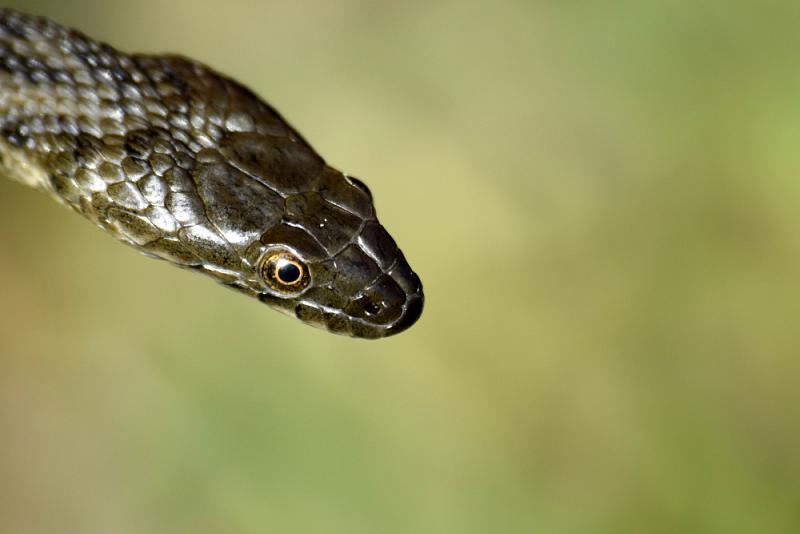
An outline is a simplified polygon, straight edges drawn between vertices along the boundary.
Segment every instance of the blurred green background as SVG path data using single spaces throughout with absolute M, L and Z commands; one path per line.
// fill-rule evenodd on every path
M 138 255 L 37 191 L 0 179 L 0 533 L 143 533 L 783 533 L 800 532 L 800 120 L 800 4 L 794 1 L 704 1 L 332 2 L 60 1 L 24 0 L 5 4 L 47 15 L 125 50 L 184 52 L 239 79 L 276 106 L 331 163 L 369 182 L 379 214 L 425 283 L 427 307 L 419 324 L 400 336 L 374 342 L 344 339 L 303 325 L 199 277 Z

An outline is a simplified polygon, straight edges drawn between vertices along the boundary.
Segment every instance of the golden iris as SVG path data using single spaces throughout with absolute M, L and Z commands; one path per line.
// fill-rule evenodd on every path
M 278 292 L 295 294 L 305 289 L 310 281 L 308 270 L 304 262 L 291 252 L 282 250 L 265 253 L 261 261 L 259 269 L 262 280 L 269 287 Z

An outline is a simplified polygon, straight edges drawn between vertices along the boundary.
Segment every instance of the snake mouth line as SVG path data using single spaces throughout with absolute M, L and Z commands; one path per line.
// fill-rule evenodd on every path
M 422 294 L 412 294 L 405 304 L 404 309 L 399 319 L 392 324 L 388 326 L 386 336 L 397 334 L 405 330 L 414 324 L 418 320 L 422 313 L 424 305 L 424 298 Z
M 266 292 L 257 293 L 258 300 L 282 312 L 287 315 L 295 317 L 306 324 L 338 334 L 369 339 L 376 339 L 390 336 L 400 333 L 414 324 L 420 318 L 424 305 L 424 297 L 421 291 L 408 296 L 397 319 L 384 324 L 372 322 L 363 318 L 350 315 L 342 310 L 322 305 L 313 301 L 288 299 L 277 297 L 273 294 Z

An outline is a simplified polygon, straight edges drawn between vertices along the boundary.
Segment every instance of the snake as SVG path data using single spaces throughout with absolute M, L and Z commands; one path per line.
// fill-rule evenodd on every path
M 247 87 L 193 59 L 177 55 L 127 54 L 49 19 L 6 8 L 0 9 L 0 175 L 43 191 L 118 240 L 149 256 L 208 276 L 223 285 L 260 300 L 267 306 L 332 333 L 367 339 L 383 338 L 405 330 L 421 316 L 424 298 L 421 282 L 395 241 L 378 220 L 370 190 L 362 181 L 330 166 L 279 113 Z

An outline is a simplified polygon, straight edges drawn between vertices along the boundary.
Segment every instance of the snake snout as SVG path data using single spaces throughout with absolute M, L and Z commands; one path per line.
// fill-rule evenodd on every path
M 422 312 L 424 303 L 424 295 L 421 280 L 413 271 L 401 253 L 393 269 L 389 271 L 389 275 L 396 284 L 401 287 L 405 295 L 405 299 L 400 316 L 389 326 L 385 335 L 393 335 L 405 330 L 414 324 L 419 318 Z
M 419 278 L 410 267 L 400 251 L 390 269 L 353 297 L 344 311 L 349 316 L 356 319 L 351 326 L 355 336 L 373 338 L 384 337 L 398 333 L 406 329 L 416 322 L 422 311 L 424 299 L 421 282 Z

